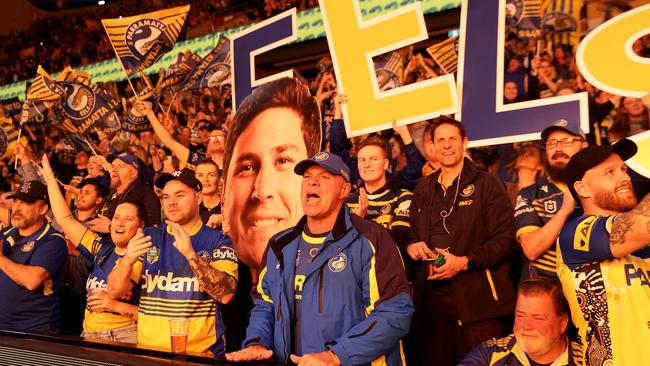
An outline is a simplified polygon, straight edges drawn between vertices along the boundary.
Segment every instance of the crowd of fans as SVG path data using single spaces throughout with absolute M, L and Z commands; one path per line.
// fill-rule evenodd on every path
M 557 280 L 562 271 L 580 273 L 588 263 L 629 257 L 630 252 L 647 259 L 647 250 L 634 235 L 634 248 L 587 260 L 573 252 L 557 252 L 565 246 L 573 248 L 573 234 L 560 234 L 584 223 L 571 221 L 574 215 L 601 213 L 586 191 L 576 192 L 574 172 L 587 173 L 612 156 L 631 157 L 628 136 L 650 129 L 650 98 L 621 98 L 596 89 L 583 79 L 575 65 L 575 47 L 547 43 L 543 40 L 522 40 L 511 34 L 506 42 L 504 104 L 587 91 L 590 99 L 590 121 L 595 132 L 587 136 L 577 129 L 550 120 L 540 142 L 510 145 L 513 156 L 499 156 L 496 148 L 466 149 L 467 136 L 460 122 L 444 117 L 353 139 L 346 137 L 340 107 L 349 101 L 338 92 L 330 58 L 324 56 L 315 66 L 317 75 L 310 79 L 297 74 L 300 83 L 283 80 L 287 90 L 305 88 L 319 106 L 322 133 L 321 150 L 337 155 L 335 175 L 341 177 L 343 200 L 350 212 L 382 225 L 390 234 L 381 240 L 394 241 L 405 259 L 405 274 L 413 288 L 415 319 L 405 340 L 406 357 L 414 364 L 454 364 L 489 365 L 532 363 L 550 364 L 561 356 L 575 363 L 592 350 L 594 322 L 574 319 L 579 333 L 571 332 L 570 319 L 581 313 L 567 304 Z M 154 291 L 164 285 L 151 277 L 159 257 L 172 258 L 172 253 L 150 250 L 169 233 L 198 281 L 203 295 L 189 299 L 209 307 L 209 325 L 223 332 L 221 312 L 228 328 L 225 345 L 219 340 L 223 333 L 208 332 L 217 343 L 188 343 L 188 349 L 220 353 L 238 350 L 243 341 L 246 350 L 228 357 L 237 360 L 263 358 L 274 345 L 252 340 L 245 327 L 252 304 L 249 290 L 260 282 L 255 306 L 271 306 L 273 296 L 265 266 L 272 256 L 245 252 L 235 234 L 238 229 L 223 216 L 224 184 L 233 184 L 233 174 L 244 177 L 264 171 L 264 163 L 248 156 L 236 158 L 238 140 L 264 112 L 251 113 L 246 105 L 233 116 L 229 87 L 217 87 L 163 97 L 158 107 L 135 101 L 133 107 L 148 118 L 153 130 L 139 133 L 93 130 L 86 141 L 49 124 L 24 126 L 29 145 L 15 149 L 19 170 L 14 170 L 13 157 L 0 162 L 1 218 L 5 226 L 17 225 L 16 202 L 51 202 L 52 215 L 37 206 L 42 222 L 54 222 L 67 238 L 68 255 L 65 273 L 56 276 L 62 287 L 62 333 L 164 347 L 167 341 L 145 332 L 162 325 L 151 310 L 157 302 L 176 301 Z M 94 41 L 78 42 L 75 30 L 85 27 L 82 19 L 66 22 L 50 42 L 73 45 L 79 49 L 34 54 L 33 58 L 51 70 L 113 56 L 100 29 Z M 406 48 L 397 52 L 401 65 L 391 70 L 401 86 L 445 73 L 426 52 Z M 621 175 L 615 191 L 631 201 L 628 183 L 633 185 L 647 222 L 648 179 L 633 174 L 633 182 Z M 31 32 L 17 34 L 2 41 L 29 39 L 58 25 L 53 18 L 35 23 Z M 314 1 L 265 1 L 267 17 L 290 6 L 310 7 Z M 327 345 L 331 358 L 350 365 L 350 350 L 335 342 Z M 202 194 L 202 201 L 169 190 L 169 186 L 179 182 Z M 650 53 L 650 35 L 635 41 L 634 51 L 646 58 Z M 394 287 L 407 287 L 400 270 L 386 285 L 387 292 L 399 297 Z M 21 62 L 4 67 L 21 78 L 32 75 Z M 203 222 L 209 229 L 184 228 L 185 216 Z M 607 211 L 611 216 L 637 212 L 635 204 Z M 201 267 L 202 250 L 217 259 L 212 269 Z M 284 165 L 299 162 L 283 156 L 273 162 L 274 169 L 285 171 Z M 603 360 L 612 360 L 611 349 L 620 349 L 620 339 L 609 343 Z M 192 8 L 209 13 L 227 1 Z M 409 329 L 393 324 L 397 343 Z M 404 299 L 401 322 L 413 313 Z M 264 201 L 259 181 L 251 196 Z M 304 126 L 305 158 L 312 155 Z M 214 247 L 204 247 L 212 236 L 220 239 Z M 308 240 L 317 240 L 318 233 L 305 231 Z M 564 295 L 574 291 L 563 278 Z M 595 156 L 603 157 L 590 166 L 583 166 Z M 626 169 L 617 165 L 615 174 L 628 174 Z M 329 159 L 315 154 L 313 164 Z M 117 85 L 106 84 L 106 88 L 117 94 Z M 56 235 L 49 225 L 42 235 Z M 13 322 L 12 329 L 31 330 Z M 540 337 L 541 349 L 529 338 Z M 258 219 L 261 228 L 273 221 Z M 589 237 L 595 245 L 606 239 Z M 299 190 L 287 193 L 298 200 Z M 498 339 L 514 329 L 514 336 Z M 237 292 L 231 281 L 240 279 Z M 373 326 L 349 339 L 372 331 Z M 498 169 L 509 170 L 497 178 Z M 133 290 L 142 284 L 142 295 Z M 620 141 L 613 149 L 604 146 Z M 338 271 L 330 259 L 330 270 Z M 37 185 L 43 179 L 48 188 Z M 96 284 L 107 280 L 108 287 Z

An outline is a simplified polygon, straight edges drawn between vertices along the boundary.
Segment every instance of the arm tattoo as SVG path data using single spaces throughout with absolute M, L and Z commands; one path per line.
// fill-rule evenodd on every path
M 634 230 L 636 220 L 641 226 L 645 221 L 646 231 L 650 233 L 650 194 L 647 194 L 637 206 L 629 212 L 618 215 L 615 219 L 610 238 L 610 245 L 619 245 L 625 243 L 626 235 Z
M 632 212 L 628 212 L 620 215 L 616 217 L 612 226 L 612 232 L 610 236 L 610 245 L 620 245 L 625 243 L 625 239 L 627 234 L 632 231 L 633 227 L 634 219 Z
M 191 268 L 198 280 L 200 284 L 209 295 L 216 300 L 220 302 L 223 297 L 233 294 L 235 294 L 236 290 L 237 281 L 228 274 L 210 266 L 208 262 L 203 260 L 198 257 L 194 257 L 188 261 Z

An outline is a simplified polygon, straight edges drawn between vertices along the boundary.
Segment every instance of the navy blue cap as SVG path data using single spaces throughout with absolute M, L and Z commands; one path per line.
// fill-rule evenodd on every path
M 132 165 L 137 169 L 139 170 L 139 165 L 135 156 L 129 153 L 124 152 L 118 155 L 112 154 L 108 155 L 107 160 L 110 163 L 117 159 L 121 160 L 126 163 Z
M 11 199 L 18 199 L 25 202 L 29 203 L 33 203 L 39 200 L 41 200 L 49 204 L 47 188 L 44 184 L 37 180 L 33 181 L 29 181 L 25 182 L 13 193 L 6 198 Z
M 299 175 L 303 175 L 308 168 L 312 166 L 317 165 L 323 168 L 332 174 L 340 176 L 347 182 L 350 183 L 350 169 L 342 160 L 338 155 L 326 152 L 319 152 L 310 158 L 300 161 L 294 168 L 294 172 Z
M 569 121 L 562 119 L 556 121 L 551 125 L 547 127 L 542 131 L 541 136 L 542 142 L 546 143 L 548 137 L 552 132 L 557 131 L 564 131 L 574 136 L 579 137 L 583 140 L 587 140 L 585 134 L 581 131 L 580 127 L 569 123 L 567 122 Z
M 77 188 L 80 189 L 87 185 L 94 185 L 102 197 L 107 196 L 110 191 L 109 186 L 110 182 L 107 184 L 107 179 L 102 176 L 92 178 L 86 178 L 81 181 Z
M 589 146 L 581 150 L 572 156 L 566 168 L 566 182 L 569 189 L 575 199 L 579 198 L 574 188 L 574 183 L 581 180 L 586 172 L 603 162 L 612 154 L 618 154 L 623 161 L 628 160 L 636 154 L 638 150 L 636 143 L 628 139 L 623 139 L 610 146 L 601 146 L 595 145 Z
M 198 179 L 196 179 L 194 172 L 188 169 L 184 169 L 179 171 L 176 171 L 170 174 L 163 174 L 157 178 L 155 182 L 155 186 L 160 189 L 164 189 L 165 185 L 170 181 L 177 180 L 189 187 L 196 190 L 198 192 L 202 192 L 202 185 Z

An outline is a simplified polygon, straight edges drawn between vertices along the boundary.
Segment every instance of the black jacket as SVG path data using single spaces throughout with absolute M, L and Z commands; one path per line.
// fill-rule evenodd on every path
M 146 183 L 140 179 L 136 179 L 121 195 L 114 191 L 113 191 L 101 210 L 100 213 L 110 219 L 113 217 L 116 207 L 121 203 L 125 201 L 130 201 L 141 202 L 145 209 L 146 213 L 145 227 L 157 226 L 161 224 L 161 204 L 153 189 Z
M 470 160 L 465 159 L 458 191 L 458 195 L 452 214 L 446 219 L 452 242 L 449 252 L 458 256 L 467 256 L 474 264 L 476 268 L 458 273 L 451 282 L 459 319 L 464 323 L 494 318 L 513 313 L 516 296 L 508 276 L 508 261 L 516 248 L 513 210 L 504 185 L 498 177 L 478 169 Z M 440 170 L 419 181 L 414 191 L 410 212 L 411 233 L 409 243 L 423 241 L 430 246 L 430 216 L 439 214 L 441 208 L 432 209 L 433 199 Z M 415 317 L 416 322 L 423 312 L 423 294 L 427 273 L 422 263 L 418 261 L 414 286 Z

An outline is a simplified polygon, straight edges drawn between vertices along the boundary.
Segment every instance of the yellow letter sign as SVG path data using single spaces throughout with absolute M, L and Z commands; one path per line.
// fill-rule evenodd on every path
M 367 21 L 362 20 L 358 0 L 319 0 L 329 47 L 340 92 L 346 94 L 347 102 L 342 109 L 347 135 L 351 137 L 390 128 L 394 120 L 400 125 L 421 121 L 442 114 L 451 114 L 459 111 L 458 95 L 453 75 L 446 75 L 386 91 L 380 93 L 372 58 L 425 39 L 427 35 L 422 8 L 419 2 L 399 8 L 391 13 L 377 17 Z
M 645 35 L 650 33 L 650 5 L 644 5 L 624 13 L 604 23 L 589 33 L 579 45 L 576 57 L 579 69 L 586 80 L 599 89 L 618 95 L 640 98 L 650 92 L 650 59 L 638 56 L 631 48 L 634 41 Z M 635 135 L 631 139 L 637 143 L 640 151 L 627 163 L 631 168 L 643 175 L 650 178 L 650 131 Z

